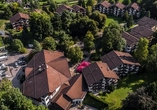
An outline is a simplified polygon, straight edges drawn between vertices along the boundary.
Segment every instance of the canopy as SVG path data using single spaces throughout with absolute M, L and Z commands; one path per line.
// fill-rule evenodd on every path
M 82 69 L 88 66 L 89 64 L 90 66 L 90 62 L 83 61 L 77 68 L 76 70 L 79 72 L 82 72 Z

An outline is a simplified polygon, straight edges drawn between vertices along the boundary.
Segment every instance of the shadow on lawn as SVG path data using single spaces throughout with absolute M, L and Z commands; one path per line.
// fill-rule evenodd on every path
M 157 80 L 157 74 L 153 73 L 144 73 L 142 74 L 135 74 L 129 75 L 125 78 L 120 79 L 120 81 L 119 81 L 117 89 L 123 87 L 124 88 L 128 88 L 128 87 L 132 89 L 132 91 L 136 91 L 136 89 L 138 89 L 140 87 L 145 85 L 149 83 Z

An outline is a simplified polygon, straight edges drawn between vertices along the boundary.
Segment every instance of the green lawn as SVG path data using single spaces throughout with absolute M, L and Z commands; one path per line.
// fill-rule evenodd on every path
M 9 20 L 6 20 L 0 19 L 0 30 L 5 30 L 6 24 L 7 23 L 9 23 Z
M 155 74 L 150 73 L 147 73 L 143 74 L 139 74 L 141 75 L 136 74 L 132 75 L 127 78 L 123 79 L 119 81 L 119 85 L 117 89 L 109 94 L 107 94 L 104 96 L 100 96 L 109 106 L 109 110 L 115 110 L 121 107 L 121 101 L 125 99 L 128 95 L 128 93 L 134 91 L 138 88 L 146 84 L 147 83 L 149 83 L 156 80 L 154 79 L 157 79 L 157 75 Z
M 108 16 L 107 15 L 106 25 L 107 27 L 109 23 L 114 22 L 122 23 L 123 22 L 121 18 L 120 17 Z

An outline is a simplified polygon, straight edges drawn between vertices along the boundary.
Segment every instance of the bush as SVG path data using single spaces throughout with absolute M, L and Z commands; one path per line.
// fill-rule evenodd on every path
M 27 53 L 27 49 L 23 47 L 24 48 L 21 48 L 20 52 L 23 53 Z

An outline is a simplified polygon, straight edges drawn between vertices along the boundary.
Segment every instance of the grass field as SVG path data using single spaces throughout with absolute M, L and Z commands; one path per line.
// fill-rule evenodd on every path
M 109 110 L 116 110 L 121 107 L 121 103 L 123 99 L 124 100 L 128 95 L 128 93 L 134 91 L 138 88 L 146 84 L 156 80 L 157 79 L 157 75 L 152 73 L 145 73 L 143 74 L 139 74 L 141 75 L 135 74 L 130 76 L 126 78 L 119 81 L 119 85 L 118 88 L 109 94 L 107 94 L 104 96 L 100 96 L 109 106 Z
M 7 23 L 9 23 L 9 20 L 6 20 L 0 19 L 0 30 L 5 30 L 6 24 Z
M 122 23 L 123 22 L 121 18 L 120 17 L 108 16 L 107 15 L 106 25 L 107 27 L 109 23 L 113 22 Z

